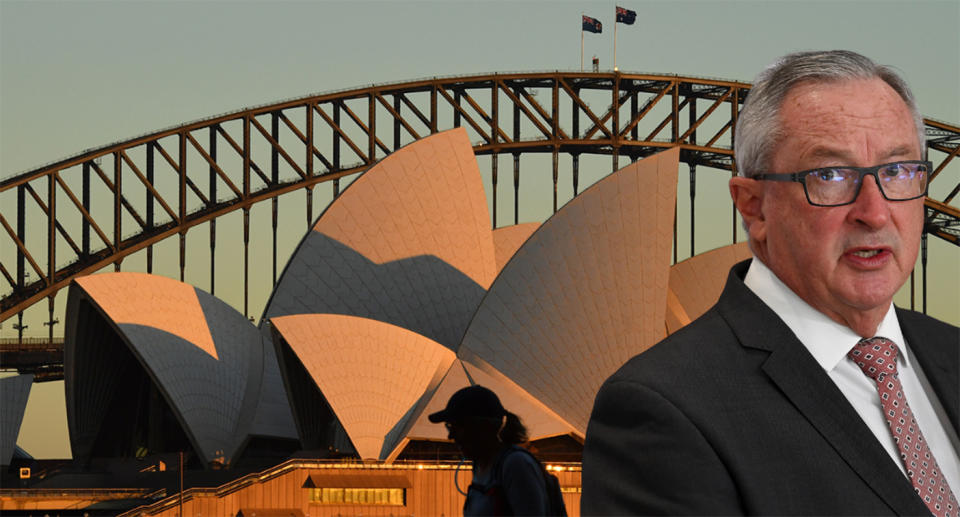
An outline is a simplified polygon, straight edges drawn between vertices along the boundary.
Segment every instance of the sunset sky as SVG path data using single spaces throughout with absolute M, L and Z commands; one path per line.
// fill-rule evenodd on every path
M 638 12 L 635 25 L 617 27 L 617 64 L 621 71 L 673 74 L 747 81 L 777 56 L 796 50 L 847 48 L 899 69 L 912 86 L 922 115 L 960 124 L 960 3 L 955 0 L 877 1 L 868 0 L 824 1 L 637 0 L 605 1 L 354 1 L 350 2 L 218 1 L 195 2 L 35 1 L 1 0 L 0 5 L 0 178 L 5 178 L 88 149 L 182 123 L 248 107 L 320 92 L 428 77 L 502 71 L 579 70 L 581 45 L 580 14 L 601 19 L 604 33 L 584 35 L 584 56 L 600 58 L 601 69 L 612 69 L 614 11 L 617 4 Z M 18 444 L 37 458 L 69 457 L 62 382 L 35 383 Z M 955 324 L 960 323 L 960 274 L 957 267 L 960 250 L 933 237 L 930 242 L 932 280 L 930 295 L 931 314 Z M 28 335 L 45 335 L 46 330 L 38 316 L 30 321 Z M 299 230 L 284 237 L 287 254 L 303 235 Z M 16 337 L 10 319 L 0 327 L 0 338 Z M 957 183 L 960 163 L 945 172 Z

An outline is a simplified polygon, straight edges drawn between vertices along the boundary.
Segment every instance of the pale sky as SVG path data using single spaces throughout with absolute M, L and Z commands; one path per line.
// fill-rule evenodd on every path
M 602 69 L 612 68 L 614 8 L 618 4 L 638 12 L 636 25 L 617 27 L 617 65 L 622 71 L 675 74 L 747 81 L 777 56 L 796 50 L 847 48 L 899 69 L 911 84 L 923 115 L 960 124 L 960 1 L 728 1 L 534 1 L 240 2 L 0 1 L 0 179 L 88 149 L 209 116 L 313 93 L 427 77 L 513 71 L 571 70 L 580 68 L 580 13 L 595 17 L 604 22 L 604 34 L 585 36 L 585 57 L 599 56 Z M 69 456 L 62 382 L 35 384 L 18 444 L 38 458 Z M 931 314 L 956 324 L 960 321 L 959 249 L 934 238 L 930 240 Z M 31 319 L 27 335 L 45 335 L 45 309 Z M 298 242 L 303 233 L 284 236 L 288 251 Z M 1 337 L 16 337 L 9 320 L 0 329 Z M 960 174 L 956 165 L 948 171 L 955 185 Z M 725 188 L 722 182 L 707 182 L 701 188 Z

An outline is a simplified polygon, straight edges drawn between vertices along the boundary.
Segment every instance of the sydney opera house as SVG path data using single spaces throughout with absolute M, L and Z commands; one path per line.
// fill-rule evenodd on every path
M 136 461 L 141 470 L 176 470 L 176 458 L 224 483 L 195 479 L 181 496 L 169 491 L 125 496 L 142 500 L 127 515 L 250 515 L 281 515 L 322 515 L 361 512 L 368 514 L 458 514 L 464 498 L 455 489 L 469 485 L 469 468 L 457 468 L 457 454 L 442 425 L 428 423 L 426 415 L 441 408 L 455 390 L 474 383 L 490 387 L 529 427 L 532 449 L 558 474 L 570 514 L 579 513 L 580 453 L 593 398 L 602 381 L 628 359 L 700 315 L 717 299 L 728 266 L 749 256 L 745 243 L 723 248 L 671 265 L 679 150 L 674 148 L 635 162 L 599 181 L 543 222 L 492 229 L 479 169 L 465 130 L 451 130 L 421 139 L 388 156 L 353 182 L 313 224 L 287 264 L 257 325 L 208 292 L 166 277 L 130 272 L 96 274 L 77 279 L 70 288 L 67 306 L 64 370 L 69 434 L 74 461 L 94 466 L 106 460 Z M 26 401 L 22 387 L 4 379 L 2 425 L 15 421 Z M 0 452 L 9 465 L 13 444 L 3 443 Z M 245 471 L 242 476 L 216 478 L 216 474 Z

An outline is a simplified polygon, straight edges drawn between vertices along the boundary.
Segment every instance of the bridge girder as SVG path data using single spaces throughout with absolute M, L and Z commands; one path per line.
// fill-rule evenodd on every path
M 249 211 L 254 204 L 271 200 L 273 210 L 274 275 L 276 279 L 277 198 L 300 189 L 307 189 L 307 222 L 313 219 L 312 189 L 317 183 L 332 182 L 335 196 L 341 179 L 363 171 L 387 154 L 423 136 L 454 127 L 466 126 L 478 155 L 490 155 L 494 187 L 498 181 L 497 158 L 501 155 L 514 156 L 515 204 L 521 154 L 545 153 L 552 156 L 554 211 L 557 207 L 558 162 L 560 154 L 573 156 L 573 180 L 576 193 L 580 155 L 609 155 L 616 171 L 621 156 L 636 159 L 669 147 L 680 146 L 682 160 L 691 166 L 691 195 L 697 165 L 734 172 L 732 142 L 737 116 L 750 87 L 748 83 L 688 77 L 621 73 L 541 72 L 434 78 L 318 94 L 212 117 L 96 148 L 0 181 L 0 238 L 5 250 L 0 261 L 0 322 L 47 298 L 53 338 L 53 295 L 75 278 L 114 264 L 117 270 L 125 256 L 147 249 L 147 271 L 152 269 L 152 245 L 179 235 L 181 281 L 184 277 L 187 230 L 209 222 L 213 249 L 216 218 L 238 210 L 243 211 L 245 283 L 248 269 Z M 960 212 L 950 204 L 960 190 L 960 180 L 942 173 L 960 151 L 960 126 L 927 119 L 926 132 L 935 170 L 931 181 L 939 186 L 957 183 L 942 200 L 928 199 L 926 232 L 960 246 Z M 495 187 L 493 220 L 497 224 Z

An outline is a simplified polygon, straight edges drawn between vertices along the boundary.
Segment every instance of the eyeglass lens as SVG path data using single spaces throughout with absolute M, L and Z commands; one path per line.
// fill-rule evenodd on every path
M 857 194 L 861 177 L 860 171 L 852 168 L 825 168 L 812 171 L 805 176 L 805 185 L 811 202 L 824 205 L 841 204 L 852 202 Z M 876 172 L 879 186 L 884 195 L 890 200 L 904 200 L 919 197 L 925 190 L 927 178 L 927 166 L 922 163 L 892 163 L 880 167 Z

